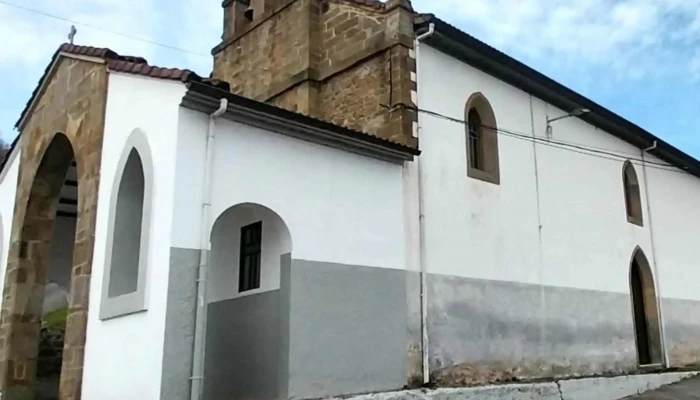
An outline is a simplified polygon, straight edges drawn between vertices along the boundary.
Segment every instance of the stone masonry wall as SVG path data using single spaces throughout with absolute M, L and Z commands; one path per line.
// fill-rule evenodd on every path
M 215 48 L 213 77 L 230 83 L 232 92 L 255 100 L 266 101 L 288 87 L 284 87 L 295 77 L 309 68 L 309 30 L 308 25 L 310 0 L 290 0 L 273 15 L 261 16 L 256 20 L 236 29 L 236 35 L 227 39 Z M 236 6 L 233 1 L 229 7 Z
M 386 14 L 382 11 L 340 2 L 328 2 L 322 7 L 321 14 L 320 36 L 321 55 L 322 61 L 320 67 L 327 73 L 334 68 L 334 64 L 353 57 L 369 47 L 381 45 L 385 35 L 385 26 Z
M 416 88 L 410 74 L 415 73 L 415 62 L 408 56 L 413 47 L 413 13 L 409 0 L 391 0 L 384 4 L 364 5 L 352 0 L 290 0 L 267 3 L 264 9 L 256 10 L 252 22 L 240 16 L 244 8 L 239 0 L 224 2 L 225 27 L 224 40 L 213 51 L 215 59 L 213 77 L 230 83 L 232 92 L 368 133 L 412 145 L 417 145 L 417 139 L 413 137 L 413 123 L 416 119 L 410 92 Z M 263 7 L 259 3 L 251 3 L 253 7 Z
M 42 301 L 46 281 L 55 209 L 60 190 L 71 162 L 75 159 L 78 173 L 78 214 L 74 250 L 69 311 L 66 324 L 66 332 L 60 390 L 60 400 L 80 399 L 92 259 L 107 82 L 106 67 L 102 64 L 60 56 L 52 74 L 48 75 L 43 92 L 37 96 L 36 103 L 21 131 L 21 143 L 22 149 L 15 209 L 4 289 L 0 327 L 0 386 L 4 399 L 32 398 L 36 368 Z
M 233 93 L 261 101 L 350 128 L 417 147 L 414 131 L 417 118 L 414 108 L 416 68 L 412 53 L 414 46 L 414 13 L 409 0 L 389 0 L 385 2 L 366 0 L 261 0 L 249 2 L 254 14 L 251 21 L 246 18 L 247 5 L 241 0 L 227 0 L 223 2 L 224 27 L 223 41 L 212 50 L 214 57 L 213 78 L 229 82 Z M 409 362 L 406 373 L 407 383 L 421 380 L 420 337 L 414 337 L 406 346 Z
M 354 67 L 348 69 L 328 80 L 326 84 L 321 87 L 320 100 L 321 118 L 353 129 L 374 133 L 384 137 L 391 137 L 393 133 L 384 131 L 390 128 L 388 124 L 389 111 L 381 105 L 389 105 L 389 86 L 382 83 L 389 80 L 388 56 L 385 52 Z

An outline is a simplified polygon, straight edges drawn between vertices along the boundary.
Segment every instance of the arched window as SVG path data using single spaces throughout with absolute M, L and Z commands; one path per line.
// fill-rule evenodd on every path
M 465 110 L 465 115 L 467 122 L 467 172 L 469 177 L 496 184 L 500 184 L 500 173 L 498 147 L 498 143 L 497 122 L 492 108 L 490 104 L 483 94 L 476 93 L 471 96 L 467 102 Z
M 623 166 L 623 178 L 624 196 L 627 218 L 628 222 L 641 226 L 643 226 L 643 216 L 641 200 L 639 183 L 636 172 L 632 163 L 628 161 L 626 161 Z
M 113 243 L 111 258 L 111 265 L 109 291 L 108 295 L 111 298 L 135 292 L 137 290 L 138 274 L 142 230 L 144 195 L 144 178 L 143 167 L 140 156 L 135 149 L 131 149 L 119 186 L 116 207 L 116 217 L 114 222 Z
M 152 182 L 150 154 L 143 133 L 137 130 L 130 137 L 119 162 L 111 195 L 111 207 L 106 252 L 105 274 L 100 318 L 106 319 L 145 310 L 145 296 L 147 261 L 148 261 Z

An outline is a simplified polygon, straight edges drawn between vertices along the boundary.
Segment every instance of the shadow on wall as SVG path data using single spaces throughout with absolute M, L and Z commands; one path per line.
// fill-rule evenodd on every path
M 63 350 L 69 306 L 70 285 L 73 261 L 73 246 L 75 235 L 76 221 L 74 217 L 59 216 L 55 219 L 49 264 L 48 281 L 44 289 L 39 348 L 39 356 L 37 368 L 37 399 L 45 399 L 56 398 L 63 358 Z M 66 191 L 65 186 L 62 190 L 62 197 Z
M 209 303 L 235 298 L 254 293 L 278 289 L 280 285 L 280 256 L 292 252 L 292 242 L 290 232 L 286 224 L 277 213 L 262 205 L 250 203 L 243 203 L 229 208 L 219 216 L 212 227 L 208 298 Z M 254 236 L 242 237 L 242 234 Z
M 292 250 L 292 240 L 286 224 L 278 214 L 266 207 L 256 204 L 246 203 L 231 207 L 218 217 L 212 229 L 209 279 L 210 285 L 208 299 L 203 398 L 243 398 L 251 400 L 274 400 L 282 397 L 280 384 L 283 372 L 280 291 L 281 256 L 290 254 Z

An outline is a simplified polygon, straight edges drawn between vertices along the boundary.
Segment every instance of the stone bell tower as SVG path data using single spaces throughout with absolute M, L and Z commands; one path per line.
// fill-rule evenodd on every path
M 230 83 L 232 92 L 364 132 L 411 145 L 417 145 L 413 127 L 416 117 L 411 93 L 416 90 L 415 75 L 413 20 L 414 13 L 409 0 L 390 0 L 386 3 L 375 0 L 225 0 L 223 4 L 224 12 L 224 31 L 221 43 L 213 49 L 214 61 L 213 77 Z

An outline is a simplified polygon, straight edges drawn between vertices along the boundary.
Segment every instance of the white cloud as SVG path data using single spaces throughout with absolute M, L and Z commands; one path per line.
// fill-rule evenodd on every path
M 177 52 L 175 57 L 162 57 L 161 48 L 145 42 L 150 41 L 177 44 L 175 41 L 161 35 L 168 25 L 178 27 L 177 22 L 166 19 L 170 17 L 165 11 L 173 8 L 169 0 L 7 0 L 11 3 L 38 11 L 34 12 L 0 3 L 0 41 L 0 74 L 3 78 L 3 94 L 0 98 L 0 129 L 3 139 L 9 140 L 14 136 L 12 126 L 37 83 L 50 59 L 60 44 L 68 41 L 68 35 L 72 21 L 76 22 L 77 34 L 75 38 L 75 44 L 109 48 L 121 54 L 143 56 L 151 62 L 158 63 L 165 59 L 164 66 L 178 66 L 171 62 L 181 54 Z M 143 39 L 135 40 L 124 35 Z M 60 17 L 53 18 L 42 13 Z M 114 34 L 108 31 L 124 34 Z
M 700 0 L 413 0 L 414 7 L 420 12 L 432 12 L 488 43 L 557 76 L 559 70 L 574 75 L 583 88 L 592 84 L 599 88 L 610 84 L 609 79 L 598 79 L 600 74 L 617 79 L 638 80 L 657 77 L 672 77 L 700 83 Z M 189 68 L 204 76 L 211 71 L 212 59 L 208 52 L 221 40 L 223 13 L 219 0 L 6 0 L 13 3 L 88 24 L 95 27 L 193 51 L 200 55 L 165 49 L 151 44 L 79 25 L 75 43 L 110 48 L 122 54 L 143 56 L 156 65 Z M 0 98 L 0 129 L 8 139 L 12 124 L 35 86 L 51 56 L 60 43 L 66 42 L 71 23 L 13 8 L 0 3 L 0 76 L 5 77 Z
M 175 39 L 180 47 L 195 49 L 200 53 L 209 55 L 212 48 L 220 42 L 223 29 L 223 11 L 220 1 L 180 0 L 180 9 L 182 14 L 181 29 L 177 30 Z M 200 57 L 189 54 L 185 62 L 192 69 L 201 75 L 206 76 L 210 73 L 213 67 L 213 57 Z
M 413 0 L 414 7 L 422 12 L 432 12 L 497 48 L 522 57 L 553 63 L 558 66 L 578 71 L 595 67 L 611 68 L 618 78 L 639 79 L 652 76 L 685 75 L 691 78 L 700 74 L 700 66 L 689 60 L 700 59 L 700 0 L 468 0 L 443 0 L 439 1 Z
M 77 25 L 78 33 L 74 41 L 79 44 L 113 48 L 116 52 L 132 53 L 148 55 L 153 49 L 151 45 L 106 32 L 104 30 L 120 32 L 133 36 L 148 39 L 153 39 L 162 22 L 156 6 L 156 0 L 41 0 L 30 2 L 15 1 L 15 4 L 45 13 L 90 25 L 98 29 Z M 5 38 L 0 56 L 0 68 L 14 68 L 33 69 L 44 66 L 60 43 L 68 41 L 67 37 L 71 23 L 29 11 L 0 4 L 0 19 L 4 22 L 0 27 L 0 37 Z

